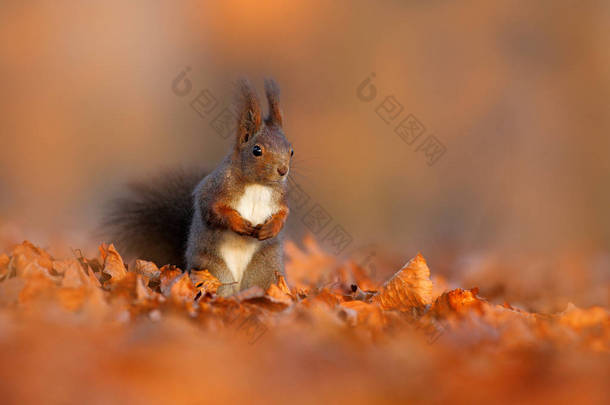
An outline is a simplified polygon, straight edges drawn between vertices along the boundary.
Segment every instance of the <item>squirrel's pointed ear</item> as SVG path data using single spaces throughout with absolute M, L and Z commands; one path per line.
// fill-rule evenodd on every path
M 279 87 L 274 80 L 269 78 L 265 80 L 265 91 L 269 106 L 269 113 L 265 121 L 268 126 L 274 124 L 282 126 L 283 120 L 281 110 L 279 104 L 279 100 L 280 92 Z
M 243 79 L 238 82 L 239 91 L 238 112 L 237 141 L 236 145 L 238 146 L 246 142 L 260 129 L 261 123 L 261 111 L 259 102 L 255 92 L 249 83 L 246 79 Z

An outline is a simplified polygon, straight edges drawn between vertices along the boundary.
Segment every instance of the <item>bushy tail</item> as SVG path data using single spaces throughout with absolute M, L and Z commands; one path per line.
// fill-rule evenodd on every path
M 109 242 L 114 243 L 121 254 L 133 257 L 152 261 L 159 265 L 174 264 L 184 269 L 185 261 L 184 257 L 190 225 L 194 210 L 192 192 L 205 175 L 203 170 L 182 170 L 164 173 L 152 179 L 129 184 L 130 195 L 112 201 L 102 225 L 102 231 Z

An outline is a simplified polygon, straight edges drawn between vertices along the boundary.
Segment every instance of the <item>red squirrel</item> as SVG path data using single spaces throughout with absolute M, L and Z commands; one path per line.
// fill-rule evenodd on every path
M 279 104 L 279 89 L 274 80 L 265 80 L 265 91 L 269 109 L 268 114 L 263 121 L 260 104 L 255 92 L 246 80 L 239 81 L 238 114 L 235 141 L 230 151 L 218 167 L 205 177 L 202 172 L 173 172 L 148 182 L 131 184 L 131 197 L 115 201 L 105 223 L 113 242 L 129 254 L 161 264 L 175 264 L 189 271 L 193 269 L 207 269 L 223 283 L 217 294 L 225 296 L 253 286 L 266 289 L 276 281 L 276 274 L 284 274 L 282 229 L 289 213 L 286 201 L 287 180 L 294 151 L 282 128 L 282 115 Z

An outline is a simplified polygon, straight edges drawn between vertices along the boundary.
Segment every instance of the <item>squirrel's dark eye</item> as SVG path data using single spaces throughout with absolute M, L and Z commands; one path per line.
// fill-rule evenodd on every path
M 295 155 L 294 154 L 294 150 L 291 150 L 291 156 Z
M 259 145 L 255 145 L 253 148 L 253 151 L 252 151 L 255 156 L 261 156 L 262 154 L 262 150 L 260 146 Z

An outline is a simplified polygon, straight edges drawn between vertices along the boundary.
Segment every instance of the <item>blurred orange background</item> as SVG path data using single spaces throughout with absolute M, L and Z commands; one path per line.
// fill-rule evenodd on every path
M 207 88 L 224 104 L 231 102 L 233 80 L 245 75 L 261 90 L 263 77 L 273 76 L 282 88 L 286 132 L 296 151 L 292 174 L 314 203 L 321 205 L 354 239 L 344 255 L 357 255 L 370 249 L 394 262 L 388 271 L 421 250 L 434 272 L 450 278 L 465 268 L 490 265 L 500 280 L 553 286 L 570 298 L 592 285 L 608 286 L 610 234 L 609 102 L 610 98 L 610 2 L 582 1 L 350 2 L 293 1 L 289 2 L 96 2 L 4 2 L 0 7 L 0 137 L 0 229 L 13 238 L 26 238 L 47 247 L 59 238 L 69 247 L 91 247 L 102 241 L 93 233 L 105 203 L 123 190 L 124 182 L 176 166 L 215 165 L 227 151 L 230 141 L 219 136 L 188 104 L 197 91 Z M 437 163 L 429 167 L 425 154 L 402 141 L 394 132 L 396 122 L 411 113 L 447 148 Z M 405 109 L 395 123 L 386 124 L 375 111 L 385 96 L 393 96 Z M 172 80 L 188 66 L 194 91 L 186 98 L 172 92 Z M 368 104 L 357 97 L 357 87 L 374 72 L 378 98 Z M 306 231 L 300 212 L 291 215 L 288 235 L 298 241 Z M 609 303 L 608 287 L 603 288 L 580 305 Z M 495 283 L 465 272 L 460 277 L 486 287 L 488 297 Z

